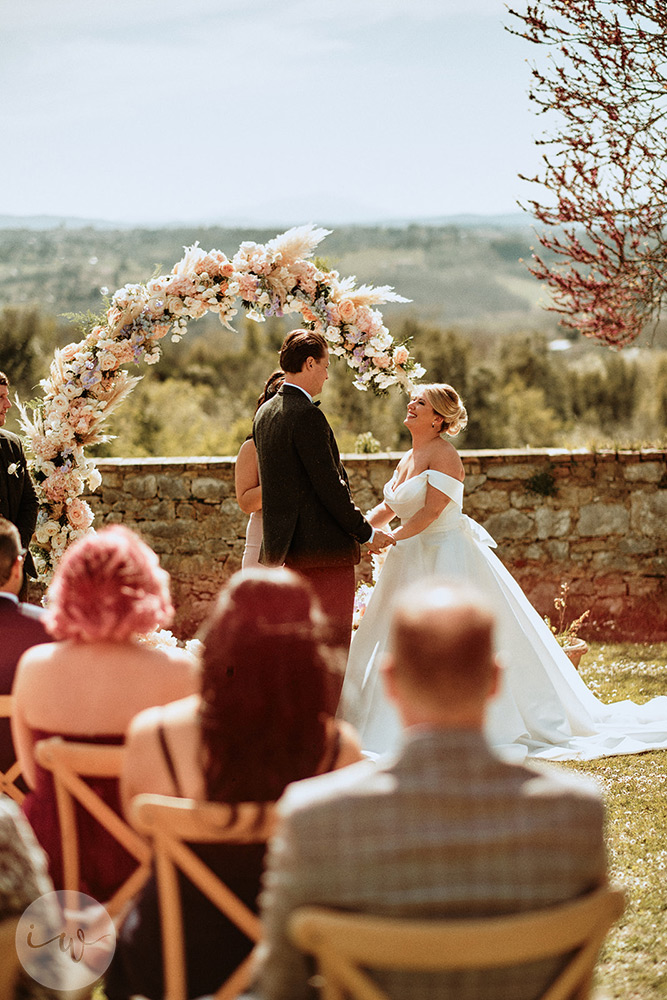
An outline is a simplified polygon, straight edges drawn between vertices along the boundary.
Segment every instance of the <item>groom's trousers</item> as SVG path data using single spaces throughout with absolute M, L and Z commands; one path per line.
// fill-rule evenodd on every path
M 296 570 L 308 580 L 327 619 L 331 634 L 330 645 L 335 654 L 337 673 L 334 683 L 336 704 L 340 695 L 351 637 L 354 606 L 355 584 L 355 567 L 351 565 L 300 568 Z

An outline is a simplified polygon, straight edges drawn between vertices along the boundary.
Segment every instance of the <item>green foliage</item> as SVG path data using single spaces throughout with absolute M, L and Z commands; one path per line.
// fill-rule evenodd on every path
M 462 328 L 440 327 L 412 316 L 390 326 L 396 341 L 410 339 L 411 350 L 427 369 L 424 381 L 447 381 L 461 393 L 469 414 L 468 428 L 456 438 L 457 447 L 487 449 L 526 447 L 626 447 L 667 445 L 667 354 L 659 351 L 636 351 L 629 357 L 579 345 L 570 352 L 549 352 L 543 334 L 522 332 L 494 337 L 489 328 L 480 328 L 474 335 Z M 194 322 L 179 345 L 164 339 L 161 363 L 141 369 L 142 382 L 113 418 L 111 430 L 117 439 L 101 447 L 99 454 L 120 456 L 234 454 L 250 430 L 257 399 L 267 376 L 278 367 L 279 346 L 295 318 L 270 318 L 261 326 L 238 315 L 234 333 L 218 323 Z M 410 447 L 410 436 L 404 424 L 407 397 L 397 390 L 379 398 L 355 389 L 345 363 L 334 357 L 321 399 L 343 452 L 354 452 L 359 434 L 369 433 L 382 451 L 401 451 Z M 1 364 L 24 402 L 37 394 L 39 380 L 47 375 L 54 348 L 82 337 L 82 330 L 34 308 L 7 307 L 0 312 Z M 9 429 L 17 429 L 14 409 L 8 419 Z M 90 323 L 98 318 L 92 314 L 82 318 Z M 130 364 L 131 375 L 140 370 Z
M 379 453 L 381 450 L 380 442 L 373 436 L 371 432 L 366 432 L 358 435 L 355 441 L 354 451 L 358 454 L 366 454 Z

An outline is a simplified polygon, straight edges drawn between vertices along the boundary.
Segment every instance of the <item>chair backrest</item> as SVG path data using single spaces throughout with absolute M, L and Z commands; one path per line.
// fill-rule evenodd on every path
M 14 784 L 21 773 L 20 764 L 16 760 L 5 773 L 0 770 L 0 793 L 4 793 L 8 795 L 20 805 L 25 797 L 25 793 Z M 13 696 L 8 694 L 6 695 L 0 695 L 0 718 L 11 719 L 13 706 Z
M 20 919 L 18 915 L 6 918 L 0 922 L 0 997 L 9 1000 L 15 996 L 15 990 L 20 969 L 20 963 L 16 946 L 16 931 Z
M 51 737 L 36 744 L 35 753 L 38 763 L 53 773 L 59 822 L 63 863 L 63 883 L 66 890 L 80 890 L 80 853 L 79 836 L 76 819 L 76 801 L 91 814 L 97 822 L 137 860 L 138 866 L 109 900 L 102 901 L 112 917 L 118 915 L 148 879 L 151 871 L 152 852 L 149 844 L 88 785 L 84 778 L 120 778 L 124 754 L 124 746 L 81 743 L 64 740 L 60 737 Z
M 388 996 L 362 969 L 402 970 L 440 972 L 513 966 L 560 956 L 567 961 L 556 978 L 539 1000 L 585 1000 L 590 994 L 591 979 L 599 950 L 610 927 L 623 912 L 625 895 L 617 888 L 602 887 L 574 901 L 520 914 L 474 919 L 410 920 L 345 913 L 320 907 L 303 907 L 296 910 L 290 919 L 289 934 L 302 951 L 315 955 L 323 981 L 322 996 L 327 1000 L 341 1000 L 348 996 L 361 1000 L 388 1000 Z
M 234 806 L 159 795 L 141 794 L 132 799 L 131 821 L 141 833 L 151 838 L 153 843 L 162 931 L 165 1000 L 185 1000 L 187 995 L 185 947 L 183 915 L 178 875 L 179 870 L 231 921 L 236 924 L 251 941 L 256 943 L 260 938 L 261 927 L 259 919 L 192 850 L 189 844 L 215 844 L 264 843 L 270 838 L 275 825 L 274 805 L 261 803 L 243 803 Z M 246 988 L 250 981 L 250 956 L 247 957 L 215 994 L 218 1000 L 230 1000 Z

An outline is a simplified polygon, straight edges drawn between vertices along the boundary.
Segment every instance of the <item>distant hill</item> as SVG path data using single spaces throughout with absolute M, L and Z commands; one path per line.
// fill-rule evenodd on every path
M 320 244 L 319 253 L 343 275 L 356 275 L 358 283 L 388 284 L 413 301 L 409 304 L 385 307 L 386 318 L 410 315 L 440 325 L 484 326 L 498 332 L 519 329 L 555 329 L 555 320 L 539 306 L 542 289 L 520 258 L 529 258 L 534 236 L 527 218 L 519 214 L 506 216 L 458 216 L 443 220 L 369 226 L 339 226 Z M 274 227 L 250 228 L 186 225 L 177 227 L 125 228 L 94 220 L 39 217 L 8 222 L 0 216 L 0 305 L 36 305 L 55 315 L 103 308 L 103 288 L 111 294 L 128 282 L 144 282 L 155 273 L 169 272 L 186 247 L 197 241 L 206 249 L 217 248 L 231 256 L 245 239 L 264 243 L 281 230 Z
M 320 218 L 302 207 L 298 210 L 292 205 L 283 210 L 266 208 L 264 215 L 258 212 L 227 219 L 209 220 L 172 220 L 168 222 L 138 224 L 101 219 L 92 219 L 68 216 L 37 215 L 33 216 L 0 215 L 0 230 L 7 229 L 49 230 L 57 228 L 74 229 L 90 228 L 103 230 L 162 229 L 179 229 L 193 227 L 246 228 L 257 229 L 257 217 L 265 218 L 260 227 L 283 225 L 287 228 L 313 220 L 319 225 L 407 228 L 412 225 L 441 227 L 454 225 L 465 228 L 524 228 L 532 223 L 532 218 L 521 212 L 492 215 L 470 214 L 461 214 L 433 217 L 395 218 L 370 217 L 362 222 L 354 222 L 355 214 L 351 208 L 347 213 L 343 206 L 339 206 L 330 218 Z

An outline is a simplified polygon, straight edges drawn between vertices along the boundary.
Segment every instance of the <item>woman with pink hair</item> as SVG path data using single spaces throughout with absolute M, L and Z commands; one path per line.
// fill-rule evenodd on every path
M 62 886 L 60 839 L 53 785 L 50 774 L 37 764 L 33 751 L 37 742 L 54 735 L 80 742 L 122 744 L 129 722 L 138 711 L 187 696 L 198 688 L 195 660 L 185 651 L 175 647 L 157 648 L 140 640 L 154 629 L 168 624 L 173 616 L 167 572 L 160 568 L 156 554 L 135 534 L 122 526 L 110 526 L 77 541 L 63 556 L 50 587 L 46 625 L 56 641 L 28 649 L 19 662 L 14 685 L 12 735 L 22 771 L 31 790 L 24 803 L 24 811 L 49 858 L 50 873 L 57 889 Z M 79 818 L 82 890 L 101 901 L 108 899 L 133 869 L 135 861 L 82 811 Z M 118 784 L 114 779 L 99 779 L 94 787 L 116 811 L 120 811 Z

